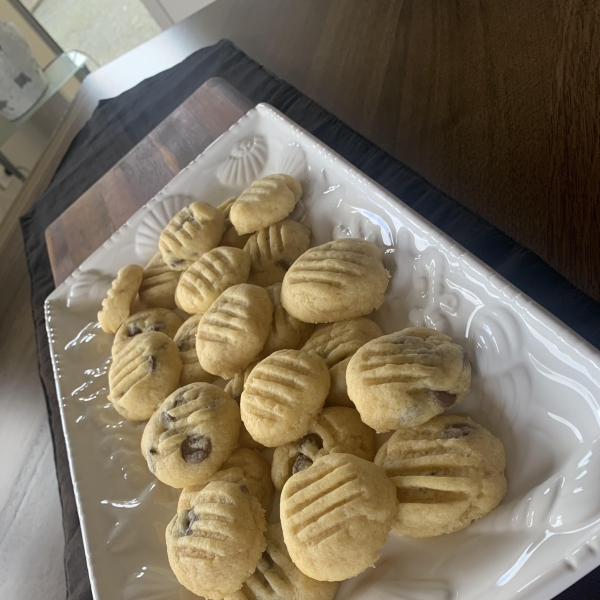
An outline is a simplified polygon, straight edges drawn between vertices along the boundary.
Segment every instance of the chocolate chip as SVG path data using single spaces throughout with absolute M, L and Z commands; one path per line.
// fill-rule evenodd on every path
M 278 261 L 277 260 L 276 265 L 287 271 L 290 268 L 291 264 L 291 263 L 283 259 L 282 259 Z
M 173 408 L 175 408 L 185 403 L 186 402 L 185 397 L 185 392 L 179 392 L 175 398 L 175 402 L 174 403 Z
M 172 266 L 180 265 L 181 264 L 185 263 L 185 259 L 178 258 L 174 258 L 173 260 L 172 258 L 169 264 Z
M 319 450 L 323 448 L 323 440 L 318 434 L 314 433 L 309 433 L 302 438 L 301 443 L 301 447 L 303 447 L 307 444 L 311 444 L 317 447 Z
M 186 339 L 183 339 L 178 342 L 178 349 L 182 352 L 186 352 L 190 350 L 191 348 L 190 340 Z
M 148 355 L 148 360 L 149 368 L 150 372 L 154 372 L 156 368 L 157 364 L 156 358 L 152 355 L 150 355 L 149 357 Z
M 185 536 L 189 536 L 193 534 L 192 526 L 195 521 L 197 520 L 197 517 L 195 513 L 193 508 L 188 511 L 187 516 L 187 525 L 186 529 L 184 533 Z
M 167 430 L 171 424 L 176 421 L 176 418 L 171 415 L 166 411 L 165 410 L 162 414 L 163 425 Z
M 435 400 L 438 404 L 444 408 L 448 408 L 455 404 L 456 400 L 456 395 L 450 394 L 446 392 L 442 391 L 436 391 L 432 390 L 432 394 Z
M 468 436 L 468 435 L 476 430 L 476 427 L 470 424 L 466 423 L 457 423 L 449 426 L 443 431 L 441 435 L 442 439 L 457 439 Z
M 145 331 L 148 332 L 158 331 L 160 332 L 164 330 L 165 328 L 165 324 L 161 322 L 156 322 L 147 326 Z
M 181 446 L 181 451 L 183 459 L 190 464 L 198 464 L 207 459 L 211 451 L 211 441 L 207 436 L 201 435 L 193 435 L 187 437 Z
M 142 331 L 137 324 L 132 323 L 128 325 L 128 333 L 129 337 L 133 337 L 137 335 L 142 333 Z
M 308 468 L 313 464 L 313 461 L 302 453 L 299 453 L 296 459 L 292 468 L 292 474 L 295 474 Z
M 250 493 L 249 490 L 246 485 L 241 485 L 240 488 L 243 493 L 248 494 Z

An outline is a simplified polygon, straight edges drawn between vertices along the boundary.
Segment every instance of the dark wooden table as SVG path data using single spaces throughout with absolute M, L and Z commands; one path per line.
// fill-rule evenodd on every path
M 252 56 L 451 195 L 537 253 L 580 288 L 600 300 L 600 191 L 600 3 L 594 0 L 454 0 L 219 0 L 205 9 L 90 76 L 26 191 L 32 196 L 41 191 L 71 139 L 101 97 L 113 95 L 158 70 L 170 66 L 198 48 L 228 37 Z

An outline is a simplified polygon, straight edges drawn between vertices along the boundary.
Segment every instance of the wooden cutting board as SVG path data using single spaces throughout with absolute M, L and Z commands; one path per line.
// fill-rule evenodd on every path
M 224 80 L 219 78 L 212 78 L 206 82 L 163 121 L 46 229 L 45 235 L 55 284 L 59 285 L 141 207 L 153 197 L 180 171 L 251 108 L 253 104 Z

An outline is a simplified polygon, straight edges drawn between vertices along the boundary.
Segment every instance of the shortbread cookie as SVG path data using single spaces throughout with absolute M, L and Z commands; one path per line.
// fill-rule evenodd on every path
M 191 509 L 198 493 L 205 488 L 210 481 L 227 481 L 246 487 L 250 494 L 258 499 L 265 512 L 267 518 L 271 511 L 274 497 L 274 490 L 270 475 L 270 465 L 257 451 L 246 448 L 239 448 L 223 464 L 219 471 L 203 482 L 194 486 L 184 488 L 180 496 L 178 504 L 178 511 Z
M 240 406 L 243 423 L 253 439 L 268 447 L 276 447 L 298 439 L 307 433 L 311 424 L 321 409 L 329 391 L 330 379 L 328 370 L 324 360 L 315 355 L 296 350 L 282 350 L 272 354 L 256 365 L 248 377 L 241 398 Z
M 313 334 L 302 349 L 309 352 L 313 352 L 324 358 L 330 370 L 331 382 L 330 391 L 325 405 L 336 406 L 343 406 L 354 407 L 347 394 L 346 379 L 346 370 L 350 357 L 362 346 L 367 342 L 383 335 L 378 325 L 371 319 L 364 317 L 318 326 Z
M 231 247 L 218 247 L 203 254 L 201 258 L 195 262 L 182 275 L 176 291 L 176 302 L 179 308 L 190 314 L 205 313 L 222 292 L 232 286 L 246 282 L 250 269 L 250 257 L 245 251 Z
M 284 219 L 291 213 L 302 194 L 301 184 L 294 178 L 288 175 L 277 174 L 268 176 L 256 181 L 240 195 L 230 208 L 229 217 L 239 235 L 256 232 Z
M 238 439 L 236 443 L 236 448 L 245 448 L 257 450 L 263 450 L 265 447 L 261 444 L 252 438 L 242 421 L 240 429 L 240 433 Z
M 381 467 L 350 454 L 330 454 L 320 458 L 309 468 L 294 475 L 286 482 L 281 495 L 281 521 L 285 542 L 293 562 L 305 575 L 321 581 L 341 581 L 357 575 L 375 563 L 388 537 L 393 519 L 397 511 L 397 504 L 394 487 Z
M 348 365 L 346 377 L 349 397 L 353 401 L 361 415 L 362 420 L 379 432 L 420 425 L 457 403 L 468 393 L 470 386 L 471 370 L 468 356 L 458 344 L 453 343 L 450 337 L 431 329 L 421 328 L 409 328 L 378 338 L 366 344 L 355 353 Z
M 488 431 L 467 417 L 459 415 L 440 415 L 417 427 L 400 429 L 381 447 L 374 461 L 383 468 L 396 488 L 399 507 L 392 526 L 397 534 L 414 537 L 429 537 L 459 531 L 491 511 L 497 506 L 507 491 L 507 484 L 504 476 L 505 454 L 502 442 Z
M 225 218 L 225 231 L 222 237 L 219 245 L 243 249 L 248 240 L 252 234 L 239 235 L 236 231 L 229 218 L 229 215 L 231 207 L 237 198 L 236 196 L 229 199 L 219 206 L 218 208 L 223 211 Z
M 198 326 L 203 314 L 198 314 L 191 317 L 183 323 L 175 335 L 174 340 L 178 347 L 182 363 L 182 369 L 179 384 L 182 387 L 195 382 L 203 382 L 212 383 L 217 377 L 205 371 L 200 365 L 196 349 L 196 338 Z
M 177 388 L 182 366 L 177 345 L 168 336 L 160 332 L 147 332 L 136 336 L 114 357 L 109 370 L 109 398 L 120 415 L 129 420 L 147 420 L 165 398 Z
M 232 453 L 239 433 L 240 421 L 239 407 L 221 388 L 207 383 L 192 383 L 171 394 L 151 417 L 143 432 L 141 448 L 150 470 L 162 482 L 173 487 L 178 488 L 195 485 L 206 480 L 217 472 Z
M 285 544 L 280 523 L 273 523 L 268 525 L 266 535 L 267 547 L 259 561 L 256 571 L 247 579 L 241 590 L 232 595 L 225 598 L 225 600 L 333 600 L 339 586 L 339 582 L 327 582 L 317 581 L 303 574 L 293 563 Z
M 252 264 L 248 282 L 265 287 L 282 282 L 285 274 L 290 267 L 310 246 L 311 232 L 309 228 L 295 221 L 285 220 L 274 224 L 253 234 L 245 245 L 244 249 L 251 257 Z
M 326 323 L 356 318 L 368 314 L 382 305 L 388 283 L 389 275 L 382 262 L 382 252 L 372 243 L 364 240 L 347 238 L 334 241 L 308 250 L 291 266 L 284 278 L 282 288 L 282 304 L 291 315 L 303 321 L 313 323 Z
M 246 380 L 252 370 L 260 361 L 254 361 L 248 365 L 245 369 L 236 373 L 233 378 L 228 381 L 225 387 L 225 391 L 239 404 Z
M 256 498 L 243 490 L 243 486 L 228 482 L 212 481 L 196 497 L 190 510 L 179 511 L 166 528 L 166 541 L 169 563 L 175 575 L 181 584 L 196 595 L 211 599 L 221 599 L 241 589 L 244 582 L 255 569 L 266 546 L 265 534 L 266 524 L 263 510 Z
M 182 209 L 169 223 L 160 235 L 159 246 L 164 262 L 172 269 L 179 271 L 185 271 L 192 263 L 196 261 L 206 252 L 216 247 L 219 243 L 224 231 L 224 213 L 217 208 L 202 202 L 193 202 L 188 206 Z
M 121 324 L 130 314 L 131 308 L 136 298 L 143 276 L 144 269 L 138 265 L 131 264 L 120 269 L 108 292 L 102 303 L 102 310 L 98 312 L 98 321 L 102 330 L 108 333 L 115 333 Z
M 276 448 L 273 457 L 271 472 L 274 485 L 279 491 L 292 475 L 308 468 L 320 457 L 332 453 L 344 453 L 351 454 L 372 462 L 375 456 L 375 432 L 361 421 L 359 413 L 354 408 L 338 407 L 326 407 L 322 411 L 305 436 L 294 442 Z
M 225 387 L 225 391 L 239 404 L 245 383 L 251 371 L 259 361 L 254 361 L 243 370 L 237 373 L 232 379 L 228 381 Z M 261 450 L 265 447 L 258 442 L 254 440 L 245 427 L 244 423 L 242 422 L 240 430 L 240 434 L 235 447 L 246 448 Z
M 326 406 L 337 406 L 354 408 L 354 404 L 349 398 L 347 390 L 346 377 L 347 367 L 351 358 L 349 357 L 330 368 L 331 385 L 329 393 L 325 403 Z
M 113 342 L 112 351 L 113 357 L 123 348 L 136 336 L 146 332 L 157 331 L 165 334 L 172 339 L 179 328 L 183 323 L 183 319 L 171 310 L 162 308 L 144 310 L 136 313 L 125 320 L 121 325 L 117 331 Z
M 148 308 L 165 308 L 172 309 L 176 308 L 175 299 L 175 292 L 181 273 L 182 272 L 172 270 L 164 261 L 160 252 L 158 252 L 145 267 L 142 282 L 139 289 L 139 298 L 143 305 Z
M 267 356 L 279 350 L 286 349 L 299 349 L 308 339 L 311 335 L 314 329 L 314 325 L 303 322 L 291 316 L 283 307 L 280 300 L 281 284 L 276 284 L 266 288 L 274 308 L 270 332 L 262 352 L 262 356 Z
M 241 284 L 229 288 L 217 299 L 203 316 L 198 327 L 197 340 L 197 353 L 201 366 L 208 372 L 226 379 L 230 379 L 255 359 L 261 351 L 269 334 L 273 309 L 269 296 L 264 288 L 248 284 Z

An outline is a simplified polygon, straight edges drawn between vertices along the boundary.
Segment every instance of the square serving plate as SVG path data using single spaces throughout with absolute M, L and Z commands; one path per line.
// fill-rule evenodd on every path
M 292 216 L 311 224 L 315 245 L 344 236 L 366 238 L 384 249 L 386 266 L 393 275 L 383 307 L 373 315 L 385 333 L 412 325 L 432 327 L 450 335 L 468 351 L 473 367 L 472 391 L 455 411 L 468 414 L 499 437 L 506 447 L 508 492 L 498 509 L 460 533 L 428 539 L 409 539 L 392 534 L 376 567 L 342 584 L 337 598 L 346 600 L 406 598 L 416 600 L 551 598 L 600 564 L 600 353 L 455 242 L 272 107 L 260 104 L 220 137 L 78 268 L 46 301 L 46 319 L 63 425 L 93 591 L 95 600 L 181 600 L 195 597 L 180 586 L 169 569 L 164 541 L 164 528 L 175 512 L 177 492 L 159 483 L 148 471 L 139 448 L 143 425 L 124 422 L 106 399 L 112 337 L 99 330 L 95 314 L 118 268 L 130 263 L 145 264 L 155 254 L 160 231 L 186 202 L 182 194 L 216 205 L 237 194 L 262 175 L 284 171 L 301 179 L 306 193 Z

